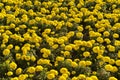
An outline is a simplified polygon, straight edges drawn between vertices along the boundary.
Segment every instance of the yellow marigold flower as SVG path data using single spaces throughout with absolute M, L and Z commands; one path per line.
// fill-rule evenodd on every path
M 78 77 L 74 77 L 70 80 L 79 80 Z
M 98 13 L 98 15 L 97 13 L 98 19 L 103 19 L 103 14 L 102 13 Z M 97 6 L 97 8 L 98 8 L 98 7 Z
M 13 74 L 12 70 L 11 72 L 10 70 L 8 73 L 7 71 L 7 76 L 12 76 Z
M 22 73 L 22 68 L 18 68 L 16 71 L 16 75 L 18 75 Z
M 119 80 L 117 78 L 113 77 L 109 77 L 109 80 Z
M 3 19 L 4 17 L 3 13 L 0 13 L 0 19 Z
M 87 47 L 91 48 L 92 47 L 94 43 L 91 41 L 87 41 L 86 46 Z
M 19 31 L 20 29 L 21 28 L 17 27 L 16 26 L 15 31 Z
M 97 58 L 98 59 L 103 59 L 103 56 L 102 55 L 98 55 Z
M 7 30 L 4 32 L 8 35 L 12 35 L 12 32 L 8 30 Z M 9 38 L 9 37 L 8 36 L 8 38 Z
M 50 60 L 46 59 L 44 59 L 43 61 L 43 65 L 44 64 L 50 65 Z
M 10 50 L 8 49 L 4 49 L 3 51 L 3 55 L 6 56 L 8 56 L 10 54 Z
M 16 59 L 19 60 L 21 58 L 21 54 L 20 53 L 16 53 Z
M 1 44 L 1 48 L 5 48 L 7 46 L 5 44 Z
M 10 11 L 11 9 L 11 7 L 9 6 L 5 6 L 6 11 Z
M 83 74 L 81 74 L 77 77 L 80 79 L 86 79 L 86 76 Z
M 77 67 L 78 65 L 76 62 L 72 62 L 71 65 L 73 68 Z
M 71 22 L 67 22 L 66 24 L 68 27 L 72 27 L 73 25 Z
M 113 70 L 113 66 L 109 64 L 105 65 L 105 70 L 108 71 L 112 71 Z
M 119 40 L 115 40 L 114 45 L 116 46 L 120 46 L 120 41 Z
M 63 54 L 65 55 L 63 56 L 69 56 L 70 54 L 70 52 L 69 51 L 65 51 Z
M 37 64 L 43 64 L 44 60 L 43 59 L 39 59 L 37 62 Z
M 30 56 L 25 56 L 25 60 L 28 61 L 30 60 Z
M 51 72 L 49 73 L 53 73 L 54 75 L 58 75 L 58 71 L 53 69 L 49 71 Z
M 70 37 L 74 36 L 75 32 L 73 31 L 71 31 L 67 33 L 66 37 L 70 38 Z
M 116 48 L 114 47 L 116 46 L 110 46 L 112 45 L 108 46 L 107 47 L 110 52 L 114 52 Z
M 56 61 L 64 61 L 64 57 L 58 56 L 56 57 Z
M 59 45 L 58 44 L 54 44 L 52 47 L 53 49 L 57 49 Z
M 23 29 L 27 28 L 27 26 L 25 25 L 19 25 L 19 27 Z
M 99 64 L 101 66 L 106 62 L 100 61 Z
M 74 19 L 75 23 L 80 23 L 81 22 L 81 18 L 76 18 Z
M 51 29 L 45 29 L 44 32 L 48 34 L 51 32 Z
M 112 43 L 111 42 L 109 38 L 105 38 L 104 41 L 108 44 Z
M 35 70 L 38 71 L 42 71 L 43 69 L 43 67 L 39 65 L 35 67 Z
M 93 80 L 91 77 L 87 77 L 86 80 Z
M 110 33 L 108 31 L 104 31 L 103 35 L 106 37 L 109 37 Z
M 91 76 L 91 79 L 94 80 L 98 80 L 97 76 Z
M 32 55 L 30 58 L 32 62 L 33 60 L 33 62 L 36 61 L 36 57 Z
M 83 53 L 84 58 L 85 57 L 89 57 L 90 56 L 90 52 L 86 51 L 84 52 Z
M 47 73 L 47 78 L 50 79 L 54 79 L 55 77 L 56 76 L 52 73 L 48 74 Z
M 61 75 L 64 76 L 66 78 L 68 78 L 68 74 L 64 73 Z
M 65 50 L 70 51 L 72 50 L 72 46 L 68 45 L 66 45 L 65 48 Z
M 71 74 L 74 75 L 76 74 L 76 71 L 72 71 Z
M 35 67 L 29 67 L 27 70 L 27 72 L 31 73 L 35 73 Z
M 36 48 L 37 47 L 40 47 L 40 44 L 39 43 L 35 43 Z
M 44 13 L 46 13 L 46 9 L 45 8 L 41 8 L 41 12 Z
M 118 60 L 120 59 L 116 60 L 116 62 L 115 62 L 117 66 L 120 66 L 120 60 Z
M 98 50 L 98 55 L 102 55 L 104 52 L 104 50 L 100 49 L 102 50 Z
M 98 73 L 95 71 L 93 71 L 92 74 L 95 75 Z
M 19 46 L 15 46 L 15 50 L 17 51 L 21 49 L 20 48 Z
M 110 57 L 106 56 L 104 57 L 103 58 L 104 63 L 105 62 L 109 62 L 110 61 Z
M 19 80 L 18 77 L 13 77 L 15 78 L 11 78 L 10 80 Z
M 26 55 L 28 51 L 26 48 L 26 47 L 21 51 L 23 51 L 23 55 Z
M 25 39 L 23 38 L 19 38 L 20 43 L 21 42 L 24 42 Z
M 68 69 L 66 68 L 61 68 L 60 71 L 60 73 L 65 74 L 63 73 L 68 73 Z
M 83 27 L 81 26 L 79 26 L 77 27 L 78 31 L 82 31 L 81 32 L 83 31 Z
M 85 51 L 85 47 L 81 47 L 81 51 Z
M 66 59 L 64 60 L 70 64 L 72 63 L 72 60 L 70 59 Z
M 117 54 L 118 58 L 120 58 L 120 52 L 119 50 Z
M 7 43 L 8 41 L 7 37 L 6 39 L 3 39 L 2 41 L 3 43 Z
M 24 80 L 29 76 L 26 74 L 22 74 L 20 75 L 19 75 L 18 79 L 20 80 Z
M 85 62 L 87 66 L 93 65 L 92 64 L 92 62 L 91 61 L 87 61 Z
M 113 34 L 113 38 L 119 38 L 119 34 L 115 33 Z
M 58 44 L 64 44 L 64 39 L 58 39 L 57 43 L 58 41 Z
M 77 38 L 82 38 L 83 36 L 84 35 L 80 32 L 77 32 L 76 35 Z
M 48 58 L 49 55 L 46 53 L 44 53 L 42 54 L 43 58 Z
M 25 59 L 26 55 L 22 55 L 21 58 L 23 61 Z
M 76 62 L 79 62 L 81 60 L 77 58 L 73 60 Z
M 57 79 L 60 80 L 67 80 L 64 76 L 61 76 Z
M 102 37 L 98 37 L 97 40 L 99 43 L 103 43 L 104 41 Z
M 118 70 L 119 69 L 115 66 L 113 66 L 113 70 L 110 72 L 117 72 Z
M 94 53 L 96 53 L 100 50 L 99 46 L 94 46 L 96 47 L 92 47 L 94 48 L 92 49 Z
M 115 4 L 114 4 L 112 5 L 112 9 L 114 9 L 118 6 Z
M 114 59 L 110 59 L 109 62 L 109 64 L 114 64 L 115 62 L 115 60 Z
M 65 44 L 61 44 L 60 47 L 64 48 L 65 46 Z
M 11 62 L 9 65 L 11 69 L 15 70 L 17 68 L 17 64 L 15 62 Z
M 81 61 L 80 60 L 79 65 L 85 67 L 86 66 L 86 62 L 85 61 Z

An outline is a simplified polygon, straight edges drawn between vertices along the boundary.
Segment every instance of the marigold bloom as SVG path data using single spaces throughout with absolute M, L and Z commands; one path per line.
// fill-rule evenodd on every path
M 43 69 L 43 67 L 38 65 L 38 66 L 35 67 L 35 70 L 38 71 L 42 71 Z
M 112 71 L 113 70 L 113 66 L 109 64 L 105 65 L 105 70 L 108 71 Z
M 18 68 L 16 71 L 16 75 L 18 75 L 22 73 L 22 68 Z
M 50 79 L 54 79 L 55 77 L 56 76 L 52 73 L 48 74 L 47 73 L 47 78 Z
M 3 55 L 6 56 L 8 56 L 10 54 L 10 50 L 8 49 L 4 49 L 3 51 Z
M 64 76 L 61 76 L 57 79 L 60 80 L 67 80 Z
M 68 73 L 68 69 L 66 68 L 62 68 L 60 69 L 60 73 L 64 74 L 62 73 Z
M 86 62 L 84 61 L 80 61 L 79 64 L 80 66 L 84 66 L 85 67 L 86 66 Z
M 98 80 L 97 76 L 92 76 L 90 77 L 94 80 Z
M 87 51 L 83 53 L 84 58 L 85 57 L 89 57 L 90 56 L 90 52 Z
M 65 48 L 65 50 L 70 51 L 72 50 L 72 46 L 68 45 L 66 45 Z
M 58 56 L 56 57 L 56 61 L 64 61 L 64 57 Z
M 8 72 L 7 73 L 8 76 L 12 76 L 13 74 L 14 73 L 10 71 Z
M 109 80 L 119 80 L 117 78 L 113 77 L 109 77 Z
M 87 77 L 83 74 L 81 74 L 77 77 L 80 79 L 85 79 Z
M 72 62 L 71 65 L 73 68 L 77 67 L 78 65 L 76 62 Z
M 120 60 L 118 60 L 120 59 L 116 60 L 116 62 L 115 62 L 117 66 L 120 66 Z
M 11 69 L 15 70 L 17 68 L 17 64 L 15 62 L 11 62 L 9 66 L 10 66 Z
M 27 70 L 27 72 L 31 73 L 35 73 L 35 67 L 29 67 Z

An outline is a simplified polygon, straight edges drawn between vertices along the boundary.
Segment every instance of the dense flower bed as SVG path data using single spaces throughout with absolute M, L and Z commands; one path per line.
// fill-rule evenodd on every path
M 0 80 L 120 80 L 120 36 L 119 38 L 120 30 L 120 0 L 0 0 Z

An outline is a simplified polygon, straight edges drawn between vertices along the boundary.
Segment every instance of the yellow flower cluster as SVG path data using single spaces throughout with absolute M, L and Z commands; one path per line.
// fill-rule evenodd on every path
M 58 80 L 119 80 L 120 78 L 119 70 L 120 64 L 120 6 L 120 0 L 0 0 L 0 53 L 1 51 L 0 58 L 0 80 Z

